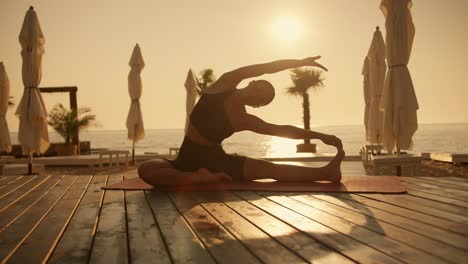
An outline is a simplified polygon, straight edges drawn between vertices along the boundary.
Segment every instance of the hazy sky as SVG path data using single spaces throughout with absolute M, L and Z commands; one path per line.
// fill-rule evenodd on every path
M 325 125 L 361 124 L 364 110 L 361 68 L 376 26 L 380 26 L 384 34 L 384 17 L 379 8 L 380 0 L 285 0 L 281 1 L 267 0 L 198 0 L 194 1 L 126 0 L 44 0 L 40 1 L 0 0 L 0 34 L 1 38 L 0 61 L 4 62 L 11 84 L 11 93 L 17 103 L 22 95 L 20 44 L 18 38 L 24 16 L 30 4 L 35 7 L 46 40 L 41 87 L 50 86 L 78 86 L 78 105 L 91 107 L 103 129 L 124 129 L 130 101 L 127 89 L 128 62 L 134 45 L 139 42 L 146 65 L 142 73 L 143 86 L 142 109 L 146 128 L 183 128 L 185 116 L 185 89 L 183 85 L 189 67 L 197 73 L 204 68 L 213 68 L 218 77 L 224 72 L 246 65 L 288 58 L 302 58 L 315 55 L 322 55 L 321 63 L 329 68 L 323 89 L 311 95 L 311 126 Z M 413 18 L 416 29 L 413 50 L 409 65 L 420 107 L 418 118 L 420 123 L 468 122 L 468 37 L 467 0 L 414 0 Z M 284 88 L 290 85 L 289 71 L 263 76 L 277 87 L 277 98 L 265 108 L 247 110 L 270 122 L 302 125 L 302 99 L 285 95 Z M 47 109 L 60 102 L 68 106 L 68 95 L 43 94 Z M 14 115 L 15 107 L 9 109 L 7 117 L 11 131 L 18 131 L 18 120 Z M 295 37 L 282 29 L 284 20 L 290 21 L 286 28 L 297 33 Z

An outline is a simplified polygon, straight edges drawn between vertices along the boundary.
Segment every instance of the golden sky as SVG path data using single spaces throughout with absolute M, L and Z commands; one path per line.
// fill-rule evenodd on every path
M 298 59 L 321 54 L 321 62 L 330 69 L 325 75 L 325 87 L 310 96 L 312 126 L 362 124 L 364 105 L 361 69 L 376 26 L 380 26 L 384 34 L 384 17 L 379 8 L 380 0 L 287 0 L 282 1 L 266 0 L 199 0 L 195 1 L 125 0 L 83 0 L 75 1 L 53 0 L 28 1 L 18 0 L 0 0 L 0 34 L 1 38 L 0 61 L 4 62 L 11 84 L 11 93 L 17 103 L 22 95 L 20 44 L 18 38 L 24 16 L 30 4 L 35 7 L 46 40 L 41 87 L 50 86 L 78 86 L 78 105 L 91 107 L 101 125 L 98 129 L 124 129 L 130 101 L 127 90 L 128 63 L 134 45 L 139 42 L 146 65 L 142 73 L 143 86 L 142 109 L 146 129 L 183 128 L 185 116 L 185 89 L 183 85 L 189 68 L 197 73 L 204 68 L 213 68 L 216 76 L 238 67 L 280 59 Z M 418 118 L 420 123 L 437 123 L 468 122 L 468 40 L 466 11 L 468 7 L 468 0 L 415 0 L 413 6 L 413 18 L 416 29 L 413 50 L 409 65 L 420 107 Z M 264 76 L 277 87 L 277 98 L 265 108 L 247 110 L 272 123 L 301 125 L 302 121 L 301 99 L 285 95 L 284 88 L 290 85 L 289 71 Z M 58 102 L 68 105 L 68 96 L 45 94 L 44 98 L 48 111 Z M 7 118 L 11 132 L 19 129 L 14 107 L 9 109 Z

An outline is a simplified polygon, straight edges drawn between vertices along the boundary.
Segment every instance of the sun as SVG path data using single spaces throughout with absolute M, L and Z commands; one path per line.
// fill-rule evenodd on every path
M 303 31 L 303 26 L 301 22 L 296 18 L 291 16 L 285 16 L 280 18 L 273 23 L 272 30 L 276 37 L 285 42 L 293 42 L 297 40 Z

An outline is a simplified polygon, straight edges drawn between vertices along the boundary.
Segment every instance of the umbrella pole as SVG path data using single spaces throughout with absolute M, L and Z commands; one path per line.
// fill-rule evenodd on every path
M 29 154 L 28 170 L 28 174 L 26 175 L 32 175 L 32 154 Z
M 396 174 L 397 176 L 401 176 L 402 172 L 402 168 L 401 166 L 397 166 L 396 169 Z M 397 155 L 400 155 L 400 149 L 401 148 L 397 147 Z
M 135 165 L 135 142 L 133 139 L 132 144 L 132 165 Z

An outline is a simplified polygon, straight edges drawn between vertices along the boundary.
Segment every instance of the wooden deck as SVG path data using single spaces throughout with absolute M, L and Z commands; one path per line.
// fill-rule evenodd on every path
M 408 189 L 408 195 L 305 193 L 262 193 L 256 192 L 212 193 L 163 193 L 143 191 L 101 191 L 101 186 L 134 177 L 130 175 L 113 175 L 49 176 L 0 176 L 0 262 L 5 263 L 195 263 L 290 263 L 303 262 L 326 263 L 396 263 L 400 262 L 421 263 L 468 263 L 468 179 L 456 177 L 424 177 L 402 178 Z

